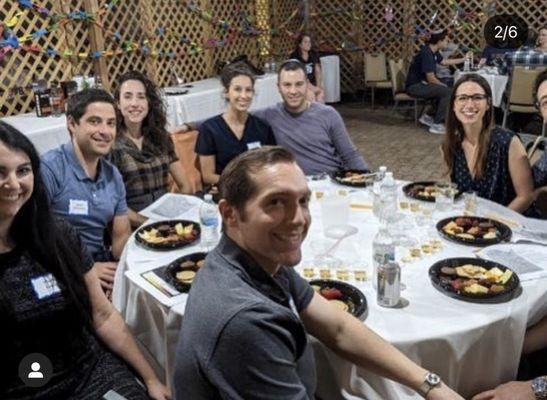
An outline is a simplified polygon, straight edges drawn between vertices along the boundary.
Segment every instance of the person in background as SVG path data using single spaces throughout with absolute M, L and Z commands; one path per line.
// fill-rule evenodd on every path
M 498 48 L 488 45 L 483 49 L 478 66 L 479 69 L 485 66 L 496 66 L 510 53 L 515 50 L 508 48 Z
M 476 74 L 467 74 L 457 81 L 450 99 L 446 127 L 446 135 L 442 147 L 443 157 L 452 181 L 456 183 L 461 191 L 475 191 L 479 196 L 501 204 L 521 213 L 527 210 L 533 200 L 533 184 L 531 171 L 524 147 L 519 138 L 511 132 L 494 125 L 491 88 L 484 78 Z
M 157 88 L 151 80 L 142 73 L 135 71 L 130 71 L 123 74 L 118 80 L 117 87 L 114 95 L 120 109 L 121 117 L 118 126 L 118 133 L 110 156 L 112 162 L 118 169 L 122 175 L 125 186 L 129 219 L 133 228 L 140 226 L 147 219 L 138 212 L 147 207 L 169 190 L 169 175 L 171 176 L 181 192 L 186 193 L 189 185 L 185 177 L 183 169 L 174 150 L 174 146 L 166 129 L 166 118 L 164 106 Z
M 57 215 L 68 220 L 75 228 L 82 239 L 83 243 L 95 262 L 94 268 L 104 289 L 111 291 L 118 260 L 131 233 L 130 221 L 127 214 L 126 193 L 122 177 L 117 168 L 105 159 L 110 152 L 116 136 L 117 114 L 116 102 L 110 94 L 100 89 L 87 89 L 76 93 L 68 99 L 67 110 L 67 126 L 71 136 L 71 141 L 43 155 L 41 172 L 52 210 Z M 105 242 L 105 233 L 110 236 L 111 243 Z
M 543 26 L 538 32 L 538 34 L 531 30 L 529 32 L 529 37 L 525 45 L 520 48 L 516 51 L 507 54 L 506 60 L 507 58 L 508 67 L 511 69 L 517 66 L 523 66 L 531 68 L 547 66 L 547 26 Z
M 305 65 L 306 71 L 306 76 L 308 80 L 307 97 L 308 101 L 315 101 L 323 103 L 325 102 L 325 98 L 324 91 L 322 87 L 321 66 L 319 55 L 312 49 L 312 41 L 310 35 L 306 34 L 302 34 L 298 39 L 296 48 L 290 55 L 290 59 L 297 59 Z
M 234 158 L 245 151 L 265 145 L 275 145 L 275 139 L 272 130 L 267 122 L 248 113 L 253 98 L 255 79 L 250 70 L 243 64 L 235 64 L 224 67 L 221 73 L 221 81 L 224 88 L 224 95 L 228 106 L 224 113 L 207 120 L 200 125 L 195 149 L 199 157 L 203 182 L 212 185 L 217 183 L 220 175 L 228 163 Z
M 415 55 L 410 66 L 406 82 L 406 89 L 407 93 L 416 98 L 432 99 L 436 101 L 434 117 L 425 113 L 420 117 L 420 122 L 429 127 L 429 132 L 436 134 L 445 134 L 444 121 L 451 93 L 451 89 L 444 83 L 440 81 L 436 74 L 437 64 L 445 66 L 461 64 L 466 60 L 463 58 L 445 60 L 439 52 L 447 47 L 448 40 L 447 38 L 448 32 L 445 30 L 432 33 L 425 46 L 424 44 L 419 53 Z
M 0 121 L 0 263 L 2 270 L 0 277 L 0 316 L 3 331 L 0 346 L 3 359 L 0 368 L 0 399 L 70 399 L 91 400 L 103 398 L 106 393 L 112 391 L 130 400 L 143 400 L 148 399 L 165 400 L 171 398 L 168 389 L 162 385 L 145 359 L 120 315 L 106 298 L 90 258 L 73 228 L 67 221 L 53 217 L 40 172 L 41 167 L 37 152 L 26 136 L 6 123 Z M 28 386 L 20 377 L 19 365 L 26 356 L 38 352 L 42 354 L 52 363 L 52 376 L 42 375 L 50 381 L 39 387 Z M 143 379 L 146 390 L 137 382 L 134 371 Z
M 233 399 L 315 399 L 316 367 L 308 334 L 314 336 L 340 356 L 354 363 L 407 386 L 428 400 L 464 400 L 444 384 L 439 376 L 420 367 L 350 314 L 332 305 L 314 290 L 293 268 L 302 258 L 301 247 L 311 223 L 309 204 L 311 193 L 304 174 L 289 151 L 281 147 L 269 146 L 247 152 L 234 159 L 224 170 L 219 183 L 221 194 L 219 208 L 224 228 L 220 243 L 207 257 L 204 265 L 192 284 L 177 347 L 173 385 L 174 398 L 178 400 Z
M 542 116 L 544 125 L 547 124 L 547 70 L 544 70 L 537 78 L 535 84 L 536 105 Z M 543 155 L 533 166 L 534 183 L 536 188 L 547 186 L 547 149 L 544 149 Z

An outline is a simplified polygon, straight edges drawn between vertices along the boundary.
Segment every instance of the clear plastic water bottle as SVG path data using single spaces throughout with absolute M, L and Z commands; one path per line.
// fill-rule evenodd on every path
M 199 213 L 201 226 L 201 246 L 208 251 L 212 250 L 217 244 L 219 240 L 219 234 L 218 230 L 219 220 L 218 212 L 216 204 L 213 202 L 211 193 L 204 196 L 204 201 L 200 207 Z
M 372 246 L 373 254 L 373 258 L 372 262 L 373 266 L 373 271 L 372 282 L 374 289 L 377 289 L 378 277 L 378 271 L 380 267 L 390 262 L 394 262 L 395 258 L 395 244 L 387 228 L 387 225 L 383 224 L 374 238 Z
M 397 185 L 393 177 L 393 172 L 386 172 L 385 177 L 381 184 L 380 196 L 381 202 L 381 206 L 380 217 L 388 221 L 392 219 L 396 214 L 398 209 L 397 202 Z
M 387 171 L 387 167 L 385 166 L 380 166 L 378 171 L 376 181 L 382 182 L 384 178 Z
M 468 58 L 466 57 L 464 61 L 464 72 L 469 72 L 470 70 L 470 62 Z

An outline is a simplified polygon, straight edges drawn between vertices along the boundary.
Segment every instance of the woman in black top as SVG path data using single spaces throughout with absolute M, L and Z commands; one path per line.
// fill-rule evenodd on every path
M 67 222 L 55 220 L 52 216 L 40 172 L 39 158 L 31 142 L 22 134 L 10 125 L 0 122 L 0 320 L 2 324 L 0 347 L 3 358 L 0 368 L 0 399 L 60 399 L 97 400 L 112 390 L 128 399 L 142 400 L 150 398 L 164 400 L 171 398 L 168 389 L 162 385 L 141 353 L 122 318 L 106 298 L 92 267 L 93 261 L 85 251 L 77 235 Z M 42 375 L 43 387 L 26 386 L 19 374 L 28 374 Z M 42 360 L 24 358 L 31 353 L 40 353 L 51 361 L 51 368 Z M 137 382 L 130 366 L 144 381 L 146 390 Z
M 320 59 L 317 53 L 312 48 L 312 41 L 310 36 L 306 34 L 302 34 L 298 39 L 296 48 L 290 56 L 291 59 L 297 59 L 305 65 L 308 82 L 308 89 L 307 96 L 309 101 L 315 101 L 323 103 L 325 101 L 323 88 L 322 87 L 321 68 Z
M 494 126 L 493 115 L 492 96 L 490 86 L 484 78 L 476 74 L 468 74 L 456 82 L 450 100 L 450 104 L 447 116 L 445 139 L 442 146 L 443 156 L 452 180 L 463 191 L 476 191 L 479 196 L 501 204 L 521 213 L 528 209 L 533 200 L 533 184 L 531 171 L 524 147 L 519 138 L 510 131 Z
M 248 150 L 266 145 L 276 145 L 272 129 L 267 122 L 249 114 L 248 110 L 251 105 L 254 94 L 254 77 L 249 69 L 243 64 L 236 63 L 226 66 L 221 73 L 221 81 L 224 88 L 224 93 L 227 103 L 227 108 L 225 112 L 209 119 L 200 125 L 195 150 L 199 157 L 203 182 L 210 185 L 216 184 L 225 166 L 234 158 Z

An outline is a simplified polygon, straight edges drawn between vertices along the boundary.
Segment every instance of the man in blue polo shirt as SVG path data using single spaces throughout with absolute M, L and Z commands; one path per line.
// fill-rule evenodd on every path
M 436 111 L 434 117 L 425 114 L 420 118 L 420 122 L 429 126 L 429 133 L 440 134 L 445 134 L 444 121 L 448 106 L 452 90 L 436 76 L 437 64 L 445 66 L 461 64 L 466 58 L 444 59 L 440 52 L 447 47 L 448 41 L 446 29 L 431 35 L 426 45 L 422 47 L 419 53 L 415 55 L 410 66 L 406 82 L 406 90 L 409 95 L 417 98 L 432 99 L 436 100 Z
M 71 141 L 44 154 L 42 158 L 42 176 L 54 213 L 67 220 L 76 228 L 89 253 L 95 261 L 94 267 L 105 290 L 111 291 L 118 259 L 131 232 L 127 211 L 125 189 L 122 178 L 117 168 L 103 158 L 110 152 L 116 135 L 116 108 L 114 99 L 105 91 L 97 89 L 89 89 L 77 93 L 69 98 L 67 112 L 67 124 L 71 137 Z M 109 228 L 112 241 L 111 249 L 105 245 L 104 236 Z

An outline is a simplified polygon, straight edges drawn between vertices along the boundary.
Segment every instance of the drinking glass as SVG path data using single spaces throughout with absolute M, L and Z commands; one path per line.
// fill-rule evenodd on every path
M 476 215 L 477 211 L 477 196 L 475 191 L 468 191 L 463 194 L 465 210 L 465 213 L 469 215 Z
M 457 191 L 457 184 L 450 182 L 439 182 L 435 185 L 437 194 L 436 199 L 436 209 L 441 212 L 449 211 L 452 207 L 454 203 L 454 198 Z
M 350 201 L 349 196 L 338 193 L 333 193 L 324 196 L 321 201 L 321 215 L 324 236 L 338 238 L 337 232 L 346 233 L 349 222 Z

